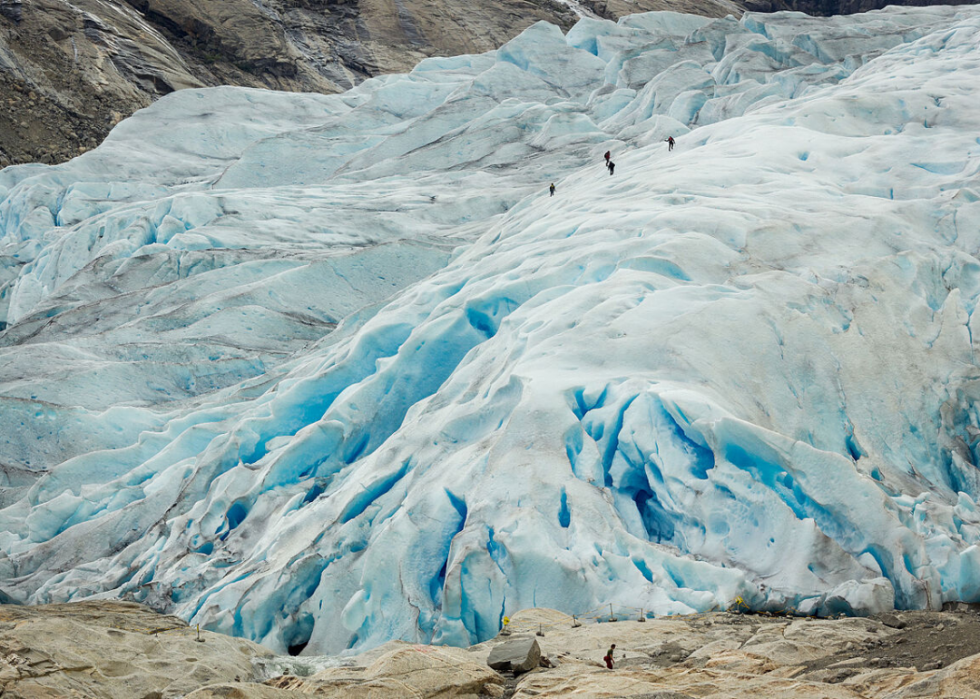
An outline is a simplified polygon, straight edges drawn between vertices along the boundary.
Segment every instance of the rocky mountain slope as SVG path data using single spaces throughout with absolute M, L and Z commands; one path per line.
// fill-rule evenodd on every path
M 86 697 L 90 699 L 160 699 L 183 696 L 193 699 L 289 699 L 293 697 L 414 699 L 500 697 L 594 697 L 688 699 L 694 697 L 828 699 L 892 699 L 975 696 L 980 665 L 980 617 L 969 608 L 954 614 L 910 612 L 878 618 L 823 620 L 720 613 L 580 625 L 561 613 L 543 608 L 516 614 L 506 635 L 466 649 L 395 642 L 355 657 L 278 657 L 255 643 L 210 632 L 198 633 L 183 622 L 130 603 L 88 602 L 36 607 L 0 606 L 0 693 L 7 699 Z M 503 643 L 527 646 L 538 667 L 526 672 L 500 674 L 487 666 Z M 613 671 L 601 666 L 599 658 L 611 643 L 617 644 Z
M 441 0 L 183 0 L 75 0 L 72 4 L 55 0 L 1 0 L 0 5 L 0 167 L 19 162 L 60 162 L 98 144 L 116 122 L 163 95 L 181 88 L 228 84 L 292 91 L 331 93 L 346 90 L 369 76 L 408 71 L 424 57 L 492 51 L 538 20 L 546 20 L 567 28 L 577 19 L 576 11 L 556 0 L 480 0 L 464 3 Z M 672 9 L 717 17 L 740 10 L 732 0 L 599 0 L 591 5 L 606 18 L 655 9 Z M 592 12 L 587 7 L 575 5 L 579 14 Z

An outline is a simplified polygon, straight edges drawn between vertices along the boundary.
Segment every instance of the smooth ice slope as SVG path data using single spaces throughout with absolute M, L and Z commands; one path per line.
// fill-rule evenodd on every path
M 176 93 L 119 126 L 105 146 L 64 166 L 11 168 L 0 174 L 6 313 L 2 375 L 3 460 L 13 482 L 0 515 L 0 591 L 22 603 L 126 595 L 280 650 L 309 641 L 307 652 L 337 652 L 399 638 L 467 645 L 495 634 L 504 613 L 535 605 L 579 612 L 610 602 L 667 614 L 712 609 L 740 596 L 756 606 L 829 614 L 980 600 L 979 417 L 973 318 L 980 292 L 980 8 L 901 8 L 822 21 L 789 12 L 715 21 L 664 13 L 580 23 L 566 35 L 542 23 L 492 54 L 425 61 L 411 74 L 374 80 L 340 97 L 291 96 L 229 89 Z M 611 178 L 600 163 L 609 147 L 619 167 Z

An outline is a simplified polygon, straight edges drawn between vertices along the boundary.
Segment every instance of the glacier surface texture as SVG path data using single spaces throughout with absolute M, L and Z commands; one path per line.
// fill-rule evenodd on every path
M 821 20 L 790 12 L 719 20 L 665 13 L 580 22 L 567 34 L 541 23 L 493 53 L 423 61 L 411 74 L 375 78 L 340 96 L 296 95 L 232 88 L 176 92 L 118 125 L 100 148 L 60 166 L 19 166 L 0 171 L 0 599 L 28 604 L 115 596 L 139 600 L 213 630 L 244 636 L 280 651 L 308 643 L 306 653 L 342 653 L 397 639 L 468 645 L 496 634 L 505 613 L 537 605 L 578 613 L 612 602 L 662 615 L 722 608 L 739 596 L 756 608 L 856 614 L 980 600 L 980 374 L 976 361 L 980 288 L 980 7 L 900 8 Z M 601 158 L 608 149 L 618 168 L 609 176 Z

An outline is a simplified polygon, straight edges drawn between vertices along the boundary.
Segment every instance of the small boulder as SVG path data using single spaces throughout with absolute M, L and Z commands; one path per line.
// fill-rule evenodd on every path
M 512 672 L 516 674 L 524 673 L 538 667 L 541 659 L 541 650 L 534 636 L 518 636 L 499 644 L 491 650 L 487 662 L 490 667 L 499 672 Z
M 886 613 L 879 616 L 881 623 L 887 627 L 897 629 L 903 629 L 907 626 L 907 622 L 906 622 L 895 614 Z

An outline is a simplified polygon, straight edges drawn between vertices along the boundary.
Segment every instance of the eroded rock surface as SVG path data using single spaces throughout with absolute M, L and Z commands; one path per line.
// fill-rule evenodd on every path
M 545 656 L 557 657 L 557 668 L 538 670 L 516 680 L 514 699 L 534 697 L 623 697 L 677 699 L 692 697 L 760 698 L 769 697 L 896 699 L 925 696 L 946 697 L 976 696 L 980 688 L 977 672 L 980 667 L 980 618 L 972 609 L 959 613 L 899 612 L 894 615 L 907 623 L 903 629 L 894 629 L 873 618 L 816 619 L 722 613 L 583 625 L 574 628 L 572 618 L 551 610 L 528 610 L 515 615 L 510 627 L 513 633 L 544 630 L 545 635 L 537 639 Z M 612 642 L 617 644 L 615 670 L 609 671 L 601 664 L 601 657 Z M 500 638 L 482 645 L 491 647 Z
M 110 699 L 148 699 L 181 696 L 203 686 L 226 681 L 235 683 L 253 680 L 253 658 L 273 655 L 269 651 L 249 641 L 201 631 L 199 643 L 197 631 L 175 617 L 158 614 L 139 604 L 96 601 L 33 607 L 0 605 L 0 695 L 6 699 L 29 699 L 71 697 Z
M 193 699 L 285 699 L 302 696 L 343 699 L 477 699 L 481 697 L 598 697 L 678 699 L 693 697 L 751 698 L 908 699 L 915 697 L 970 697 L 980 695 L 980 617 L 971 605 L 954 613 L 896 612 L 905 626 L 898 630 L 875 618 L 814 619 L 720 613 L 578 625 L 571 617 L 550 609 L 525 610 L 513 616 L 511 634 L 525 634 L 541 647 L 542 666 L 523 675 L 499 674 L 486 665 L 492 652 L 515 639 L 506 635 L 467 649 L 393 642 L 354 657 L 278 657 L 252 642 L 202 631 L 200 643 L 195 630 L 174 617 L 159 615 L 140 605 L 116 602 L 86 602 L 34 607 L 0 606 L 0 694 L 6 699 L 79 697 L 160 699 L 183 696 Z M 609 643 L 617 643 L 615 670 L 606 670 L 600 659 Z
M 358 656 L 352 666 L 325 669 L 307 678 L 284 676 L 269 680 L 266 685 L 287 691 L 289 696 L 304 694 L 333 699 L 372 699 L 376 697 L 445 698 L 474 698 L 480 696 L 501 696 L 504 691 L 504 679 L 486 665 L 484 654 L 479 650 L 439 647 L 394 642 L 386 645 L 378 652 Z M 217 689 L 210 688 L 192 696 L 197 699 L 221 694 L 209 694 Z

